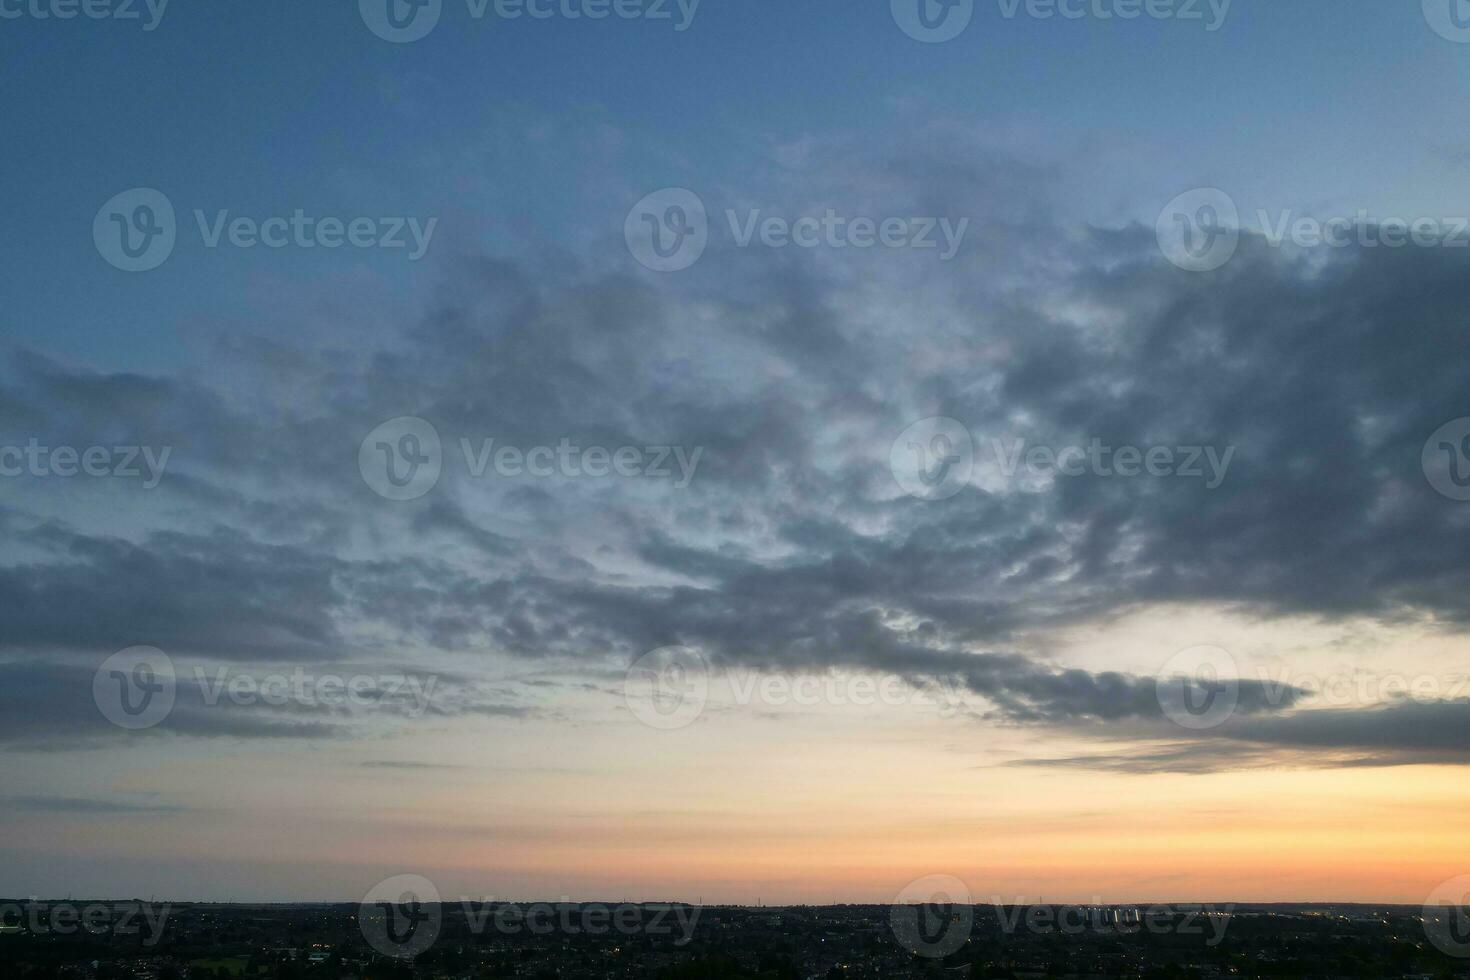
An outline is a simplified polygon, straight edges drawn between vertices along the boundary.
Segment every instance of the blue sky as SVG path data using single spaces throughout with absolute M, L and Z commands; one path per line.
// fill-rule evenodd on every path
M 425 38 L 400 45 L 376 36 L 356 3 L 169 3 L 160 22 L 36 18 L 31 1 L 0 0 L 0 214 L 0 610 L 0 812 L 24 849 L 0 846 L 0 894 L 101 893 L 280 899 L 353 897 L 405 867 L 465 894 L 888 900 L 917 875 L 940 870 L 1022 894 L 1119 900 L 1418 899 L 1468 869 L 1470 420 L 1463 379 L 1470 237 L 1390 248 L 1269 241 L 1257 216 L 1422 221 L 1450 237 L 1470 227 L 1470 55 L 1439 0 L 1235 0 L 1217 31 L 1197 21 L 1007 18 L 1000 0 L 977 1 L 967 30 L 940 44 L 905 34 L 888 0 L 702 1 L 687 31 L 666 20 L 475 20 L 454 0 Z M 412 677 L 427 701 L 223 698 L 204 679 L 276 680 L 303 672 L 316 679 Z M 418 228 L 425 249 L 247 245 L 299 211 L 317 227 Z M 143 729 L 122 724 L 107 697 L 166 661 L 178 698 Z M 153 229 L 159 192 L 177 215 L 177 243 L 134 272 L 104 233 Z M 1226 715 L 1199 725 L 1170 684 L 1207 667 L 1232 690 Z M 707 682 L 689 717 L 660 713 L 667 678 Z M 105 463 L 82 477 L 65 456 L 18 464 L 38 444 Z M 819 684 L 814 701 L 767 695 L 752 680 Z M 831 214 L 846 235 L 789 246 Z M 953 255 L 920 244 L 937 227 L 955 238 Z M 209 248 L 207 224 L 250 219 Z M 1129 471 L 1103 444 L 1147 456 Z M 877 679 L 888 700 L 851 696 Z M 1079 849 L 1058 861 L 1057 827 Z
M 1435 36 L 1412 4 L 1349 2 L 1234 3 L 1221 29 L 1210 34 L 1198 22 L 1005 19 L 997 2 L 980 3 L 966 33 L 944 44 L 921 44 L 901 34 L 885 3 L 703 3 L 684 33 L 667 21 L 472 21 L 463 2 L 450 2 L 436 31 L 413 45 L 387 44 L 370 33 L 351 4 L 202 6 L 178 0 L 150 33 L 137 22 L 6 20 L 0 42 L 7 68 L 4 208 L 24 234 L 6 236 L 1 257 L 12 272 L 6 335 L 60 354 L 140 367 L 178 363 L 191 338 L 257 303 L 248 277 L 280 275 L 302 291 L 345 264 L 303 268 L 274 254 L 255 261 L 212 262 L 187 254 L 155 276 L 136 281 L 97 262 L 85 232 L 100 202 L 131 186 L 154 186 L 189 206 L 263 213 L 304 205 L 328 212 L 361 206 L 444 215 L 444 231 L 501 250 L 530 240 L 578 248 L 592 228 L 615 227 L 628 203 L 583 180 L 589 150 L 571 138 L 599 128 L 618 135 L 620 149 L 595 161 L 603 175 L 652 190 L 667 184 L 718 186 L 758 162 L 769 142 L 847 132 L 874 144 L 910 138 L 915 120 L 936 119 L 1052 149 L 1096 170 L 1086 198 L 1072 203 L 1077 221 L 1118 222 L 1148 208 L 1140 189 L 1216 183 L 1266 206 L 1456 207 L 1464 203 L 1466 105 L 1452 93 L 1468 79 L 1465 48 Z M 425 269 L 393 267 L 395 295 L 421 287 Z M 555 129 L 545 146 L 526 147 L 527 130 L 538 123 Z

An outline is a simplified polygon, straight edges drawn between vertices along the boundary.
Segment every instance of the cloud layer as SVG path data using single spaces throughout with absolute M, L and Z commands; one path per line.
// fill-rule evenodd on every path
M 695 267 L 675 276 L 646 275 L 612 238 L 590 257 L 544 266 L 467 254 L 446 259 L 444 285 L 432 306 L 383 346 L 329 349 L 241 340 L 186 374 L 149 376 L 102 373 L 16 350 L 0 376 L 0 443 L 172 446 L 170 469 L 156 491 L 116 481 L 15 478 L 0 517 L 9 555 L 0 569 L 5 740 L 30 741 L 91 733 L 88 666 L 125 645 L 152 644 L 184 658 L 246 666 L 370 659 L 430 665 L 467 654 L 604 672 L 658 646 L 693 645 L 717 662 L 786 671 L 865 670 L 961 686 L 991 720 L 1144 742 L 1168 736 L 1153 677 L 1063 668 L 1019 643 L 1024 635 L 1163 604 L 1215 604 L 1249 615 L 1427 621 L 1455 631 L 1470 623 L 1470 507 L 1440 497 L 1424 478 L 1419 454 L 1429 433 L 1466 411 L 1463 367 L 1470 260 L 1448 249 L 1341 249 L 1322 256 L 1287 253 L 1247 234 L 1234 261 L 1212 274 L 1189 274 L 1164 262 L 1148 227 L 1072 227 L 1050 216 L 1046 173 L 990 151 L 986 167 L 912 154 L 879 158 L 839 145 L 807 148 L 799 170 L 754 176 L 742 197 L 791 216 L 823 211 L 971 217 L 971 240 L 944 269 L 926 253 L 847 255 L 714 245 Z M 1047 445 L 1235 447 L 1229 474 L 1214 490 L 1199 480 L 1085 473 L 1026 488 L 990 470 L 954 497 L 930 502 L 903 495 L 887 465 L 893 441 L 915 420 L 954 417 L 977 436 Z M 1245 746 L 1461 761 L 1465 705 L 1453 703 L 1310 713 L 1245 681 L 1237 719 L 1178 756 L 1179 766 L 1205 768 Z M 492 438 L 501 446 L 674 446 L 704 451 L 696 477 L 686 490 L 660 479 L 475 476 L 460 447 Z M 376 496 L 357 470 L 358 445 L 379 423 L 402 415 L 428 419 L 443 439 L 443 478 L 426 498 L 396 503 Z M 170 724 L 178 733 L 310 737 L 333 735 L 332 720 L 184 711 Z M 1167 747 L 1132 766 L 1143 771 L 1174 758 Z M 522 709 L 473 697 L 475 710 Z

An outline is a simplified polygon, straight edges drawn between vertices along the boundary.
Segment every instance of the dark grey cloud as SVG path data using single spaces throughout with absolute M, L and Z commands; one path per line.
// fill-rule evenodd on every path
M 466 717 L 524 719 L 545 714 L 538 703 L 490 685 L 451 674 L 410 673 L 394 666 L 361 664 L 293 665 L 275 668 L 224 663 L 175 662 L 175 698 L 169 714 L 152 727 L 128 731 L 113 725 L 94 698 L 94 676 L 103 658 L 67 656 L 0 661 L 0 747 L 32 751 L 88 749 L 120 742 L 176 737 L 251 740 L 335 740 L 411 731 L 447 719 Z M 249 681 L 240 694 L 232 693 L 233 683 Z M 321 678 L 333 678 L 331 687 L 317 686 Z M 350 683 L 356 699 L 344 696 Z M 298 669 L 304 679 L 300 685 L 294 680 Z
M 93 698 L 93 676 L 100 659 L 89 665 L 40 658 L 0 663 L 0 745 L 21 749 L 55 751 L 94 747 L 127 738 L 139 739 L 172 735 L 212 738 L 330 738 L 347 734 L 346 726 L 329 720 L 292 718 L 289 711 L 249 709 L 226 701 L 209 706 L 197 686 L 179 684 L 177 704 L 162 725 L 137 731 L 124 731 L 109 722 Z
M 1217 728 L 1183 739 L 1181 730 L 1133 730 L 1125 735 L 1143 741 L 1114 752 L 1019 760 L 1013 766 L 1075 768 L 1138 774 L 1165 772 L 1198 773 L 1253 768 L 1297 768 L 1327 765 L 1347 767 L 1386 767 L 1410 765 L 1470 765 L 1470 700 L 1421 701 L 1401 700 L 1366 707 L 1310 709 L 1281 714 L 1253 713 L 1249 717 L 1238 714 Z
M 68 815 L 126 816 L 133 815 L 164 815 L 188 812 L 190 808 L 177 805 L 136 803 L 90 798 L 77 798 L 25 795 L 7 797 L 0 801 L 0 807 L 8 807 L 24 811 Z
M 114 536 L 88 535 L 50 522 L 9 531 L 12 543 L 29 549 L 39 557 L 0 568 L 0 601 L 10 612 L 2 646 L 14 649 L 116 650 L 136 643 L 232 658 L 331 657 L 341 643 L 331 613 L 342 600 L 333 576 L 340 564 L 334 557 L 296 547 L 264 544 L 233 528 L 217 528 L 202 534 L 155 530 L 136 542 Z
M 505 654 L 593 674 L 661 645 L 697 645 L 718 662 L 793 672 L 855 667 L 958 688 L 997 721 L 1122 734 L 1159 720 L 1152 678 L 1060 668 L 1021 646 L 1040 630 L 1093 623 L 1156 604 L 1211 603 L 1245 615 L 1426 621 L 1451 630 L 1470 625 L 1470 509 L 1435 494 L 1419 470 L 1422 443 L 1444 421 L 1470 413 L 1463 369 L 1470 260 L 1452 249 L 1345 249 L 1301 259 L 1247 234 L 1234 261 L 1210 275 L 1181 272 L 1159 257 L 1151 228 L 1080 229 L 1057 223 L 1046 201 L 1050 170 L 991 153 L 988 167 L 920 150 L 874 161 L 870 149 L 832 147 L 810 172 L 842 175 L 827 190 L 807 184 L 778 199 L 794 213 L 844 189 L 906 212 L 971 216 L 971 244 L 947 267 L 914 255 L 832 256 L 716 248 L 684 277 L 644 278 L 629 260 L 528 269 L 505 259 L 456 259 L 433 306 L 383 348 L 344 350 L 241 341 L 226 353 L 230 368 L 176 378 L 96 373 L 21 352 L 0 376 L 1 434 L 90 444 L 124 439 L 176 445 L 177 477 L 115 520 L 91 498 L 56 505 L 41 486 L 18 480 L 3 529 L 12 556 L 0 567 L 0 605 L 15 611 L 0 642 L 10 652 L 108 651 L 136 643 L 238 662 L 322 662 L 361 655 Z M 885 464 L 890 443 L 911 422 L 932 414 L 961 419 L 980 440 L 1026 438 L 1031 444 L 1206 445 L 1237 450 L 1223 484 L 1175 478 L 1061 477 L 1039 494 L 974 488 L 938 503 L 901 497 Z M 648 481 L 473 478 L 457 460 L 459 438 L 507 445 L 702 446 L 704 463 L 687 491 Z M 356 473 L 357 443 L 382 420 L 409 413 L 431 420 L 445 441 L 446 473 L 430 497 L 402 504 L 376 498 Z M 1221 732 L 1210 740 L 1309 751 L 1452 752 L 1451 746 L 1400 745 L 1394 715 L 1362 722 L 1361 743 L 1247 681 L 1240 707 L 1256 738 Z M 516 716 L 534 708 L 473 695 L 456 711 Z M 11 727 L 66 728 L 34 713 Z
M 1470 700 L 1426 701 L 1404 700 L 1361 709 L 1327 709 L 1302 711 L 1279 717 L 1241 719 L 1223 729 L 1225 738 L 1254 744 L 1304 750 L 1343 750 L 1401 762 L 1452 758 L 1459 762 L 1470 761 Z

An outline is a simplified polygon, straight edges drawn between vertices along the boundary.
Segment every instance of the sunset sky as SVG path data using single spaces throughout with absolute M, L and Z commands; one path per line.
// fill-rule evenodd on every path
M 900 0 L 668 3 L 671 19 L 480 18 L 451 0 L 426 36 L 399 44 L 374 33 L 372 5 L 172 2 L 157 20 L 1 18 L 0 513 L 0 896 L 146 896 L 183 900 L 356 900 L 387 875 L 424 874 L 447 896 L 793 903 L 886 902 L 923 874 L 958 876 L 980 901 L 1375 901 L 1415 903 L 1470 868 L 1470 491 L 1455 478 L 1469 470 L 1470 46 L 1427 2 L 1234 0 L 1221 20 L 1036 17 L 982 0 L 959 35 L 930 44 L 905 33 Z M 296 214 L 401 231 L 406 248 L 246 244 L 228 225 Z M 1096 444 L 1199 459 L 1200 473 L 1009 467 L 1008 461 Z M 136 190 L 158 191 L 176 214 L 176 242 L 155 268 L 129 272 L 105 234 L 144 220 Z M 1189 268 L 1167 236 L 1227 200 L 1241 234 L 1214 268 Z M 1272 239 L 1299 219 L 1434 230 L 1397 248 L 1356 232 L 1339 247 Z M 168 670 L 170 710 L 143 726 L 116 713 L 139 657 Z M 695 201 L 707 220 L 698 255 L 680 245 L 667 272 L 637 232 L 680 228 Z M 772 244 L 760 221 L 818 222 L 831 212 L 847 223 L 846 242 Z M 133 457 L 140 475 L 64 475 L 56 447 Z M 855 244 L 856 220 L 933 231 L 938 248 Z M 354 704 L 256 690 L 291 678 L 361 684 Z

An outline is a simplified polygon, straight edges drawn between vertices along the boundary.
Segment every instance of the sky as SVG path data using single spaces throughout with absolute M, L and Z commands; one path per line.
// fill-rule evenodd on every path
M 354 900 L 394 874 L 425 875 L 444 895 L 742 902 L 888 902 L 918 877 L 943 873 L 1005 901 L 1420 901 L 1470 870 L 1470 565 L 1470 393 L 1462 366 L 1470 285 L 1470 14 L 1458 1 L 880 1 L 474 0 L 219 4 L 1 0 L 0 261 L 0 895 L 150 896 L 182 900 Z

